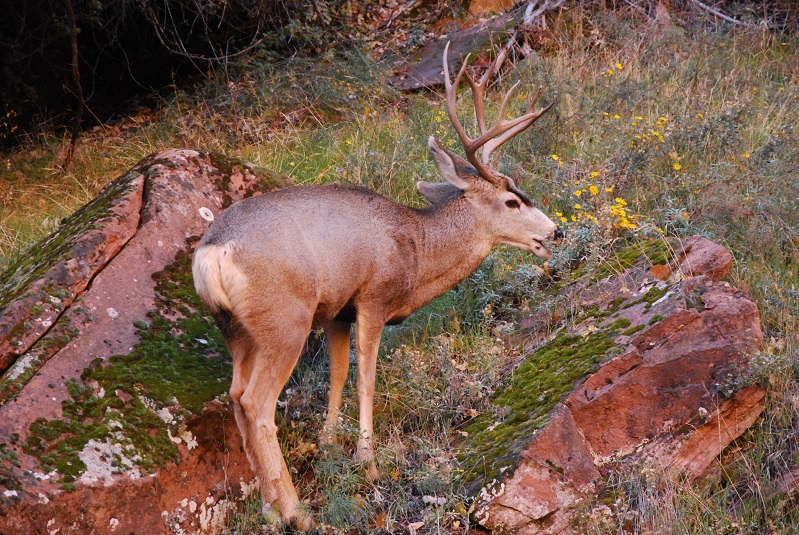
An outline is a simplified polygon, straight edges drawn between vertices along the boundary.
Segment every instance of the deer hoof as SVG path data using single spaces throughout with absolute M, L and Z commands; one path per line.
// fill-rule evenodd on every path
M 366 469 L 368 477 L 370 481 L 377 481 L 380 477 L 380 472 L 375 462 L 372 460 L 368 461 Z
M 311 518 L 311 515 L 308 513 L 299 513 L 296 515 L 291 517 L 288 521 L 289 526 L 296 531 L 308 531 L 312 529 L 315 524 Z

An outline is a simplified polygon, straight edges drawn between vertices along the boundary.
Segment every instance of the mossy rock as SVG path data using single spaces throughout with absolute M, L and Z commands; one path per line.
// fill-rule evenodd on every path
M 664 240 L 640 240 L 611 255 L 608 261 L 582 270 L 579 278 L 559 288 L 559 295 L 568 300 L 571 285 L 578 285 L 590 295 L 600 296 L 582 310 L 578 310 L 552 339 L 527 356 L 512 373 L 506 385 L 491 398 L 492 410 L 485 412 L 462 428 L 467 437 L 458 441 L 460 465 L 465 469 L 459 481 L 470 495 L 476 495 L 483 487 L 490 487 L 512 472 L 532 437 L 548 423 L 551 411 L 586 377 L 598 369 L 599 365 L 626 350 L 626 339 L 645 329 L 647 324 L 632 325 L 631 319 L 618 316 L 636 304 L 645 303 L 648 308 L 668 293 L 670 286 L 662 283 L 654 285 L 640 297 L 605 295 L 605 291 L 591 291 L 593 286 L 609 277 L 619 276 L 629 269 L 639 265 L 639 273 L 645 273 L 651 265 L 669 262 L 671 258 L 671 246 Z
M 89 482 L 92 449 L 102 450 L 113 474 L 154 473 L 182 462 L 197 442 L 188 429 L 202 421 L 210 402 L 218 414 L 231 381 L 231 360 L 221 334 L 194 291 L 191 269 L 191 251 L 209 223 L 205 214 L 220 211 L 234 200 L 262 191 L 290 185 L 290 180 L 230 157 L 174 149 L 151 156 L 105 189 L 102 196 L 80 211 L 91 227 L 91 217 L 102 217 L 105 195 L 122 187 L 133 176 L 142 183 L 141 221 L 134 235 L 85 293 L 66 308 L 51 329 L 20 360 L 12 375 L 0 377 L 0 401 L 26 396 L 26 384 L 48 368 L 40 368 L 49 358 L 57 363 L 64 359 L 75 362 L 68 367 L 82 369 L 78 377 L 38 379 L 51 382 L 53 401 L 47 411 L 31 414 L 20 431 L 22 438 L 12 452 L 32 457 L 37 470 L 47 474 L 55 471 L 60 490 L 76 489 Z M 51 261 L 67 263 L 69 252 L 81 246 L 79 232 L 72 247 L 65 253 L 57 247 Z M 0 413 L 13 419 L 14 403 L 0 404 Z M 91 351 L 75 355 L 70 353 L 85 340 Z M 63 242 L 52 237 L 48 243 Z M 60 402 L 60 412 L 52 410 Z

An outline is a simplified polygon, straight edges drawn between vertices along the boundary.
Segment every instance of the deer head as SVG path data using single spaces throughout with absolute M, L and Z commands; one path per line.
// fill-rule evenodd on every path
M 517 187 L 512 179 L 497 170 L 497 156 L 492 162 L 491 157 L 504 143 L 530 126 L 555 104 L 533 111 L 541 91 L 537 92 L 525 114 L 512 120 L 505 120 L 505 112 L 510 96 L 519 84 L 514 84 L 503 98 L 495 124 L 488 129 L 485 118 L 484 97 L 489 78 L 505 59 L 505 50 L 493 61 L 477 83 L 467 71 L 468 55 L 453 83 L 450 78 L 448 63 L 449 42 L 443 53 L 443 65 L 447 111 L 451 122 L 465 150 L 466 160 L 441 145 L 431 136 L 428 144 L 438 169 L 447 182 L 443 183 L 418 182 L 416 187 L 424 197 L 434 204 L 438 204 L 462 192 L 474 204 L 489 212 L 488 222 L 492 227 L 497 238 L 496 243 L 504 243 L 525 249 L 545 259 L 551 258 L 551 253 L 544 244 L 548 242 L 558 243 L 563 234 L 557 225 L 535 207 L 531 199 Z M 464 75 L 472 91 L 475 113 L 481 134 L 475 139 L 469 138 L 457 116 L 457 89 Z M 481 148 L 481 158 L 476 154 Z

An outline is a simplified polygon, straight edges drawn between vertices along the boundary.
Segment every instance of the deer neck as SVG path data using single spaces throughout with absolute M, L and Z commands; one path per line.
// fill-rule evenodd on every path
M 487 231 L 486 226 L 469 202 L 461 197 L 421 212 L 421 235 L 418 241 L 418 285 L 414 301 L 425 303 L 441 295 L 473 272 L 488 255 L 493 245 L 493 241 Z

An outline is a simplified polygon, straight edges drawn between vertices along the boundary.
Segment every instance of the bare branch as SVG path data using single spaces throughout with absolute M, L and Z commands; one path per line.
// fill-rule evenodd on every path
M 743 22 L 728 16 L 714 8 L 705 4 L 698 0 L 690 0 L 693 4 L 702 9 L 715 16 L 732 24 L 750 28 L 755 26 L 752 24 Z

